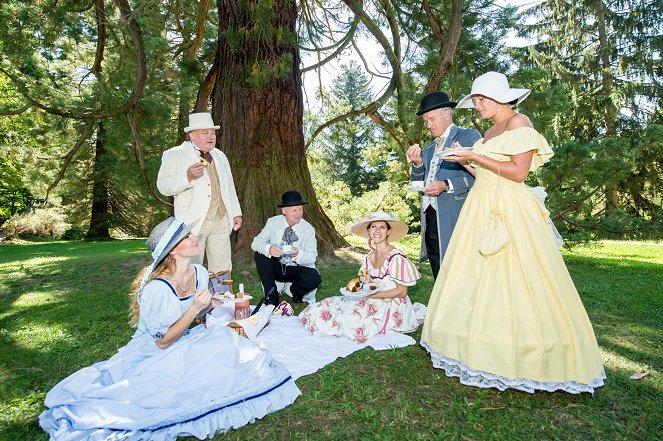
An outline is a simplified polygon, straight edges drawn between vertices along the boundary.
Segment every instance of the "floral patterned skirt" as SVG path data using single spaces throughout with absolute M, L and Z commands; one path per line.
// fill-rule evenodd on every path
M 412 332 L 422 323 L 417 317 L 416 311 L 408 297 L 392 299 L 369 299 L 353 300 L 337 296 L 325 299 L 313 305 L 308 306 L 298 317 L 307 330 L 317 335 L 345 336 L 357 343 L 363 343 L 374 335 L 395 332 Z

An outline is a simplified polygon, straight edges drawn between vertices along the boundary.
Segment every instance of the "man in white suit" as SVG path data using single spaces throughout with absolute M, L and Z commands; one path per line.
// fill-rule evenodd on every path
M 187 136 L 187 141 L 164 152 L 157 180 L 157 188 L 164 196 L 174 196 L 174 216 L 187 224 L 195 220 L 201 220 L 192 231 L 198 238 L 202 252 L 194 263 L 202 263 L 203 255 L 207 255 L 207 269 L 214 272 L 232 269 L 230 239 L 230 231 L 239 229 L 242 224 L 242 214 L 228 160 L 224 153 L 215 148 L 216 142 L 216 131 L 220 126 L 215 126 L 210 113 L 194 113 L 189 116 L 189 125 L 183 129 Z

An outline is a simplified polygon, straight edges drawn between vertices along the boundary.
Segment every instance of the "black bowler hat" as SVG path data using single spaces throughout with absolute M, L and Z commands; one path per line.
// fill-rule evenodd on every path
M 297 191 L 293 190 L 289 190 L 282 194 L 282 203 L 276 206 L 280 208 L 286 207 L 304 205 L 309 203 L 303 200 L 301 194 Z
M 432 110 L 441 108 L 446 107 L 454 108 L 457 103 L 449 100 L 449 98 L 447 94 L 443 92 L 433 92 L 423 97 L 421 101 L 419 109 L 416 113 L 416 115 L 421 115 Z

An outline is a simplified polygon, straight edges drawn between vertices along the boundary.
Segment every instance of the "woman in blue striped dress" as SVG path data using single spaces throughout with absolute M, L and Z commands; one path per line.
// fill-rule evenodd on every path
M 195 318 L 210 309 L 212 300 L 207 288 L 209 274 L 203 266 L 190 264 L 190 259 L 201 251 L 195 236 L 190 233 L 192 226 L 170 217 L 154 228 L 147 242 L 154 261 L 135 282 L 133 314 L 137 329 L 131 341 L 110 359 L 79 370 L 57 384 L 46 396 L 45 403 L 48 409 L 40 415 L 40 425 L 55 440 L 105 439 L 122 440 L 168 440 L 183 436 L 193 436 L 203 439 L 232 428 L 237 428 L 291 404 L 300 393 L 286 368 L 272 358 L 270 353 L 225 326 L 189 328 Z

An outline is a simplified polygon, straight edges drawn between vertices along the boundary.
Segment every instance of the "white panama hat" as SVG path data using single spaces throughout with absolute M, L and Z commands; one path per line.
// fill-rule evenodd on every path
M 194 113 L 189 115 L 189 125 L 183 129 L 185 133 L 187 133 L 193 130 L 215 129 L 219 129 L 220 126 L 214 124 L 211 114 L 206 112 L 200 113 Z
M 405 237 L 408 231 L 408 225 L 396 218 L 396 217 L 385 212 L 374 212 L 362 218 L 351 227 L 351 231 L 358 236 L 368 239 L 369 238 L 367 229 L 369 224 L 373 222 L 380 221 L 386 222 L 391 227 L 389 235 L 389 241 L 397 241 Z
M 472 95 L 482 95 L 492 99 L 500 103 L 510 103 L 514 101 L 518 104 L 528 97 L 531 91 L 525 88 L 510 88 L 508 82 L 507 77 L 503 74 L 498 72 L 490 71 L 476 78 L 472 84 L 471 93 L 462 98 L 458 103 L 456 108 L 475 108 L 472 99 Z

